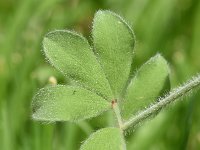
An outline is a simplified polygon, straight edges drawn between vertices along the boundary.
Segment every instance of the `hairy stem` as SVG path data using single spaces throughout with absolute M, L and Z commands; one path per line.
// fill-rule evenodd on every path
M 128 120 L 129 121 L 123 123 L 121 127 L 123 131 L 127 129 L 131 126 L 135 126 L 136 125 L 140 122 L 151 116 L 153 114 L 154 114 L 161 109 L 167 106 L 167 105 L 175 100 L 180 97 L 186 94 L 194 88 L 200 85 L 200 75 L 197 75 L 199 76 L 193 78 L 193 79 L 189 81 L 185 84 L 176 89 L 171 92 L 166 96 L 162 98 L 156 103 L 152 105 L 148 108 L 142 111 L 138 114 L 132 118 Z
M 116 116 L 118 123 L 120 129 L 122 129 L 123 124 L 121 116 L 120 111 L 118 104 L 116 100 L 113 100 L 112 103 L 112 107 Z
M 122 134 L 124 144 L 122 145 L 122 149 L 125 150 L 126 150 L 126 144 L 123 132 L 125 130 L 122 129 L 123 125 L 123 123 L 120 111 L 117 101 L 118 100 L 112 100 L 112 107 L 117 119 L 118 125 L 121 132 L 121 136 Z

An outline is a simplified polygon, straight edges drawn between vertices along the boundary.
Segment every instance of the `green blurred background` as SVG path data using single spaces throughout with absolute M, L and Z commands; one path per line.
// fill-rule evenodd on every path
M 40 88 L 48 84 L 49 77 L 53 76 L 57 78 L 59 84 L 68 83 L 68 81 L 46 62 L 41 49 L 41 45 L 42 37 L 48 32 L 55 29 L 69 29 L 78 31 L 90 39 L 90 33 L 92 21 L 95 12 L 99 9 L 109 9 L 125 17 L 133 28 L 136 35 L 136 43 L 134 65 L 135 70 L 150 57 L 159 52 L 167 59 L 171 68 L 171 81 L 172 87 L 175 87 L 200 71 L 200 0 L 1 0 L 0 3 L 0 150 L 74 150 L 78 149 L 81 143 L 94 131 L 107 125 L 103 120 L 104 116 L 94 119 L 76 124 L 72 123 L 44 123 L 36 122 L 31 119 L 31 99 L 35 92 Z M 158 116 L 151 120 L 140 126 L 134 131 L 127 133 L 127 145 L 130 150 L 200 150 L 200 92 L 194 92 L 194 93 L 161 112 Z

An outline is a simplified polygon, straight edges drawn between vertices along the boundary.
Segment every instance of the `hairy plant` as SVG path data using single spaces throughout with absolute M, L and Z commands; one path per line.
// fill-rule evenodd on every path
M 186 94 L 200 84 L 200 76 L 195 77 L 185 84 L 164 95 L 170 88 L 169 72 L 169 67 L 165 59 L 159 54 L 151 58 L 139 68 L 133 77 L 131 69 L 133 58 L 135 41 L 135 37 L 133 32 L 129 25 L 121 17 L 114 13 L 109 11 L 98 11 L 95 15 L 93 23 L 92 34 L 93 43 L 92 47 L 83 36 L 72 31 L 64 30 L 57 30 L 49 33 L 44 37 L 43 44 L 43 49 L 47 58 L 52 65 L 73 81 L 71 85 L 54 85 L 48 86 L 40 90 L 33 99 L 32 105 L 33 113 L 32 117 L 36 120 L 53 122 L 58 121 L 71 121 L 76 122 L 97 116 L 109 110 L 113 110 L 117 123 L 113 123 L 113 126 L 101 129 L 92 134 L 82 145 L 80 149 L 85 150 L 126 150 L 125 133 L 127 129 L 134 128 L 138 123 L 142 122 L 147 118 L 154 116 L 163 108 L 173 101 Z

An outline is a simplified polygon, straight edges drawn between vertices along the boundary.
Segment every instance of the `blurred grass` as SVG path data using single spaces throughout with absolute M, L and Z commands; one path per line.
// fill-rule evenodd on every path
M 46 62 L 41 51 L 41 43 L 43 35 L 52 30 L 57 29 L 71 29 L 82 33 L 90 39 L 90 30 L 94 13 L 99 9 L 109 9 L 124 16 L 132 26 L 135 32 L 137 40 L 137 44 L 135 49 L 134 68 L 135 70 L 146 60 L 158 52 L 162 54 L 169 62 L 171 69 L 172 88 L 176 86 L 198 72 L 200 72 L 200 51 L 199 47 L 200 35 L 200 0 L 97 0 L 45 0 L 41 1 L 37 0 L 1 0 L 0 3 L 0 149 L 5 150 L 43 150 L 54 149 L 58 150 L 71 149 L 69 150 L 78 149 L 80 145 L 88 136 L 92 132 L 98 128 L 104 126 L 106 121 L 109 125 L 109 120 L 96 119 L 77 124 L 67 123 L 39 123 L 32 120 L 30 107 L 33 94 L 40 88 L 48 84 L 48 78 L 53 75 L 58 79 L 58 83 L 65 83 L 69 82 Z M 200 94 L 194 92 L 192 96 L 184 98 L 182 102 L 177 103 L 164 111 L 154 119 L 147 122 L 131 134 L 127 135 L 128 144 L 129 149 L 177 150 L 180 149 L 196 150 L 200 149 L 200 108 Z

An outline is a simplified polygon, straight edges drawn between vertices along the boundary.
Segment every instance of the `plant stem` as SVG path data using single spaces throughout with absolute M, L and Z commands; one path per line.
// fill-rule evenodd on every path
M 124 144 L 122 146 L 123 150 L 126 150 L 126 144 L 123 132 L 125 130 L 122 129 L 123 125 L 123 123 L 120 111 L 117 101 L 118 100 L 113 100 L 112 103 L 112 107 L 117 119 L 118 125 L 121 132 L 121 137 L 122 135 Z
M 119 107 L 117 102 L 118 101 L 114 100 L 112 102 L 112 107 L 116 116 L 118 123 L 120 129 L 122 129 L 123 123 L 122 120 Z M 122 130 L 122 131 L 123 131 L 124 130 Z
M 171 92 L 166 96 L 162 98 L 156 103 L 152 105 L 148 108 L 142 111 L 138 114 L 132 118 L 130 119 L 121 126 L 122 130 L 126 130 L 127 129 L 131 126 L 135 126 L 140 122 L 144 120 L 157 112 L 161 109 L 167 106 L 167 105 L 175 100 L 180 97 L 186 94 L 194 88 L 200 85 L 200 75 L 197 75 L 199 76 L 193 78 L 185 84 L 176 89 Z

